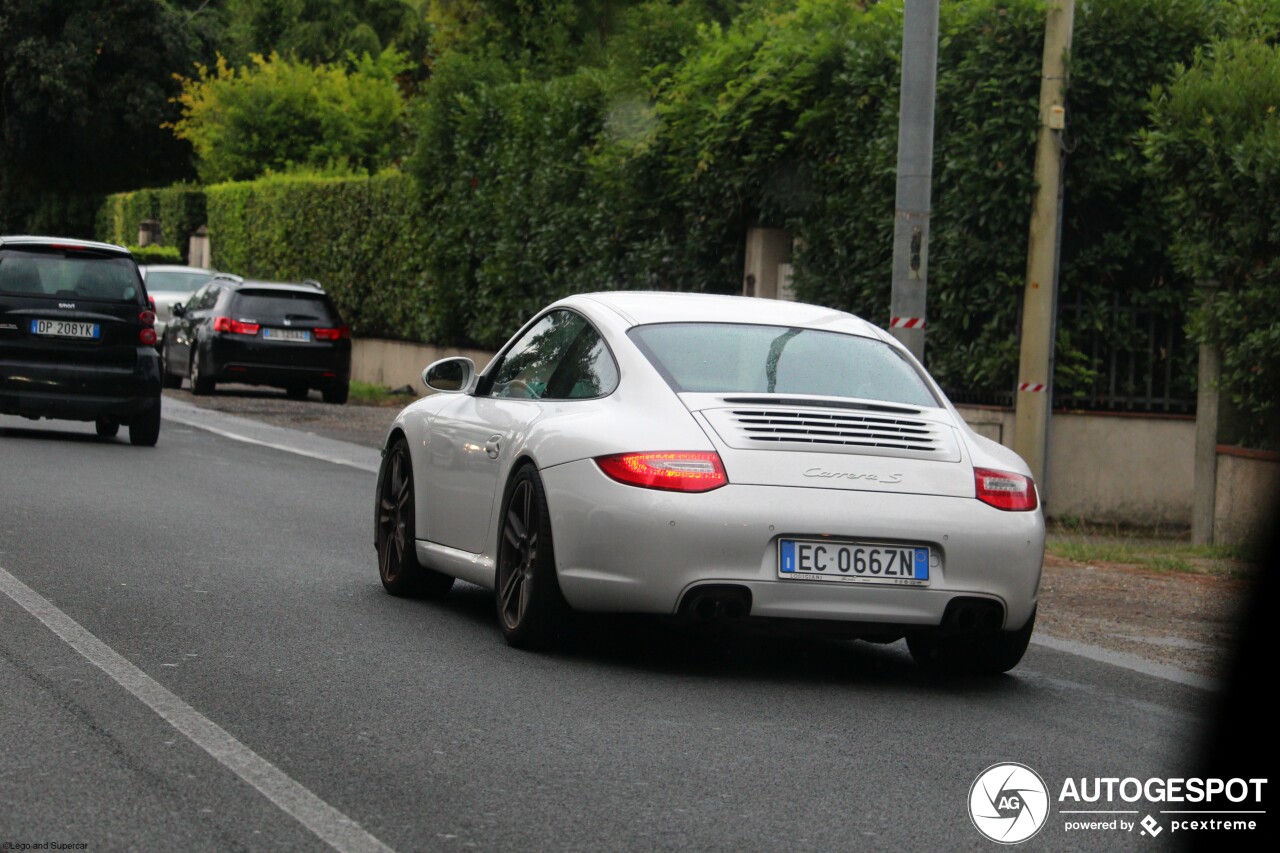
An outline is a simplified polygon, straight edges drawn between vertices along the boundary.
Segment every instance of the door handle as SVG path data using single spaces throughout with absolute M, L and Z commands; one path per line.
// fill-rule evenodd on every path
M 501 435 L 494 435 L 489 438 L 484 447 L 488 457 L 492 459 L 497 459 L 500 453 Z

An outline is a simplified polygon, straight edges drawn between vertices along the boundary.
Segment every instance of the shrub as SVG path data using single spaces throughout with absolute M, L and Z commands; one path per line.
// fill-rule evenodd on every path
M 167 188 L 138 190 L 110 195 L 100 204 L 95 221 L 95 234 L 98 239 L 121 245 L 129 245 L 138 241 L 138 224 L 144 220 L 154 220 L 160 222 L 160 232 L 156 241 L 159 245 L 173 247 L 179 254 L 182 263 L 186 263 L 190 236 L 207 220 L 204 190 L 190 184 L 178 184 Z
M 860 7 L 832 0 L 781 0 L 756 4 L 727 27 L 707 23 L 693 36 L 675 29 L 650 45 L 638 38 L 617 65 L 632 77 L 613 80 L 588 71 L 548 81 L 525 79 L 495 60 L 446 58 L 437 67 L 417 122 L 419 147 L 411 165 L 437 223 L 426 249 L 437 341 L 492 345 L 540 302 L 575 290 L 628 287 L 740 292 L 746 228 L 755 225 L 786 227 L 798 237 L 793 279 L 800 298 L 855 311 L 882 325 L 888 318 L 896 159 L 901 1 Z M 1167 259 L 1168 231 L 1136 141 L 1149 91 L 1215 33 L 1215 5 L 1204 0 L 1109 0 L 1082 5 L 1077 15 L 1069 121 L 1057 367 L 1057 391 L 1084 395 L 1096 384 L 1111 351 L 1149 360 L 1153 371 L 1174 376 L 1172 396 L 1191 398 L 1194 352 L 1177 346 L 1189 284 Z M 928 364 L 950 390 L 1010 393 L 1015 381 L 1031 199 L 1044 14 L 1039 0 L 963 0 L 942 7 L 930 262 Z M 1175 345 L 1152 351 L 1126 311 L 1171 327 Z M 635 56 L 655 58 L 637 87 Z M 1122 378 L 1116 392 L 1141 395 Z M 639 21 L 654 10 L 645 5 L 632 11 Z
M 292 166 L 321 167 L 343 161 L 370 172 L 392 163 L 405 145 L 403 121 L 406 109 L 395 76 L 408 68 L 404 56 L 389 48 L 374 58 L 366 54 L 350 63 L 314 66 L 272 56 L 254 56 L 250 65 L 232 69 L 221 56 L 213 70 L 198 65 L 197 77 L 183 80 L 182 118 L 170 125 L 177 137 L 193 143 L 200 178 L 207 183 L 256 178 L 269 170 L 285 170 Z
M 319 279 L 357 335 L 420 340 L 430 319 L 426 316 L 428 291 L 424 277 L 424 216 L 419 195 L 404 176 L 391 172 L 369 177 L 319 177 L 297 174 L 272 176 L 255 181 L 215 185 L 207 189 L 210 238 L 215 268 L 255 278 L 290 281 Z
M 156 264 L 171 264 L 175 265 L 184 263 L 183 259 L 176 248 L 169 246 L 157 245 L 153 244 L 145 247 L 131 245 L 127 247 L 139 265 Z
M 1222 354 L 1222 384 L 1240 419 L 1229 439 L 1263 447 L 1280 445 L 1280 422 L 1275 409 L 1280 396 L 1280 325 L 1275 318 L 1280 302 L 1280 48 L 1257 39 L 1224 40 L 1198 53 L 1192 66 L 1180 69 L 1169 85 L 1155 92 L 1151 109 L 1153 126 L 1143 137 L 1155 181 L 1165 189 L 1163 200 L 1174 227 L 1170 248 L 1178 268 L 1191 278 L 1217 281 L 1220 291 L 1210 304 L 1201 304 L 1192 319 L 1196 339 L 1217 345 Z

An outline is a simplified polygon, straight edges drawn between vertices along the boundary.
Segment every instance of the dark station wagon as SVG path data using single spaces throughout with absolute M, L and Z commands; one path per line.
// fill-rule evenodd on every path
M 319 389 L 326 403 L 343 404 L 348 398 L 351 367 L 351 333 L 333 302 L 317 282 L 291 283 L 252 281 L 221 272 L 193 294 L 186 304 L 174 305 L 163 343 L 164 382 L 166 387 L 179 388 L 185 376 L 190 381 L 193 394 L 211 394 L 219 381 L 281 387 L 294 399 L 305 398 L 311 389 Z
M 126 248 L 102 243 L 56 237 L 0 236 L 0 414 L 94 422 L 99 436 L 115 436 L 121 425 L 127 425 L 131 444 L 154 447 L 159 436 L 161 383 L 159 356 L 156 351 L 155 317 L 136 263 Z

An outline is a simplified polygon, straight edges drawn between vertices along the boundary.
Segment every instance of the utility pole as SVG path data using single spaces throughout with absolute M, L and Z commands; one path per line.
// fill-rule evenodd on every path
M 890 332 L 919 359 L 924 359 L 927 280 L 927 259 L 931 195 L 931 183 L 939 17 L 939 0 L 905 0 L 892 276 Z
M 1052 403 L 1062 201 L 1062 176 L 1063 154 L 1061 139 L 1065 124 L 1067 78 L 1066 59 L 1072 41 L 1074 0 L 1055 0 L 1049 4 L 1046 23 L 1040 98 L 1040 123 L 1035 164 L 1037 190 L 1032 209 L 1021 333 L 1020 365 L 1016 398 L 1014 448 L 1029 465 L 1044 495 L 1047 470 L 1048 429 Z

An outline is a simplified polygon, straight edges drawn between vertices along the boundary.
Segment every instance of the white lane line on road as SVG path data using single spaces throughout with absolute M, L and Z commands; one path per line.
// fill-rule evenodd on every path
M 179 421 L 185 425 L 216 434 L 233 440 L 265 447 L 306 457 L 355 468 L 359 470 L 377 473 L 377 466 L 371 467 L 353 460 L 349 460 L 297 447 L 293 447 L 263 440 L 225 430 L 204 424 Z
M 1217 690 L 1222 687 L 1219 681 L 1167 665 L 1153 662 L 1132 654 L 1112 651 L 1098 646 L 1036 634 L 1031 639 L 1032 644 L 1083 657 L 1204 690 Z
M 227 438 L 377 474 L 380 460 L 379 450 L 309 434 L 298 430 L 275 426 L 195 406 L 165 397 L 162 407 L 162 415 L 165 419 Z M 280 440 L 273 440 L 261 436 L 269 436 Z
M 60 638 L 194 743 L 326 843 L 341 853 L 392 853 L 391 849 L 344 814 L 328 804 L 151 678 L 96 637 L 46 599 L 0 567 L 0 590 L 40 621 Z

